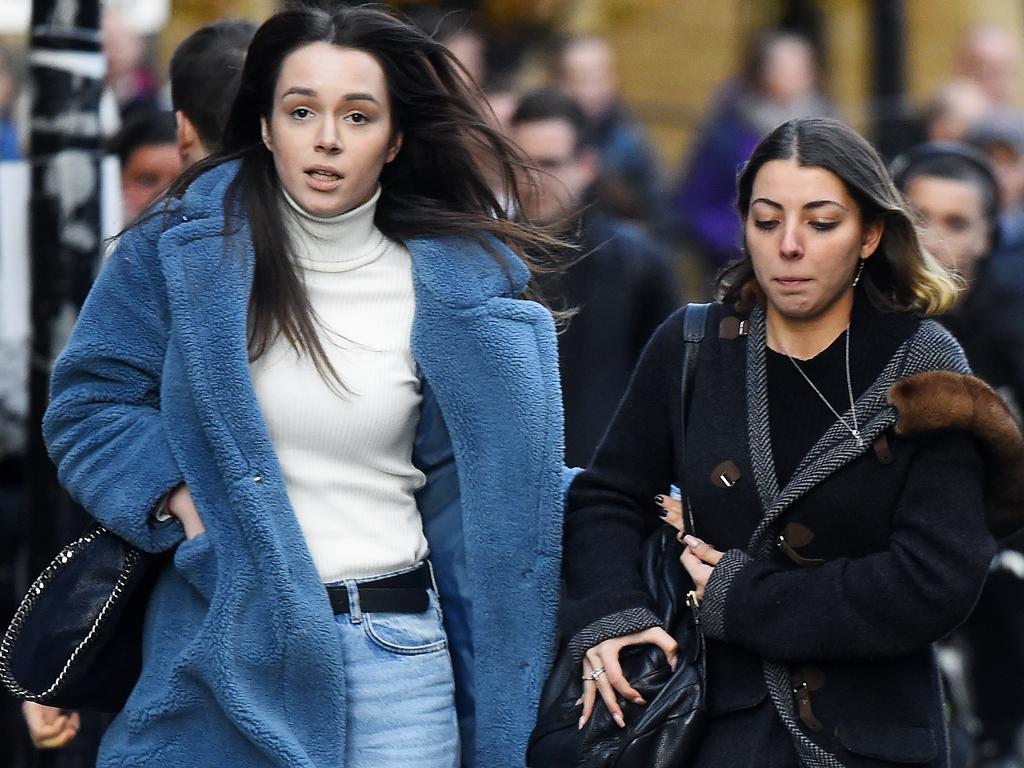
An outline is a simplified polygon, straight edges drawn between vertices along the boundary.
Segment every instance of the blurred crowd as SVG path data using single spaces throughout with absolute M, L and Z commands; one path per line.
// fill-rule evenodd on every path
M 466 16 L 423 13 L 416 21 L 446 44 L 481 91 L 494 120 L 519 146 L 534 170 L 522 197 L 531 221 L 556 228 L 573 247 L 565 255 L 568 268 L 537 286 L 551 307 L 567 317 L 559 343 L 566 416 L 567 465 L 586 465 L 622 393 L 642 347 L 656 326 L 684 300 L 708 300 L 712 275 L 739 254 L 741 225 L 735 211 L 736 173 L 760 138 L 785 119 L 808 115 L 844 117 L 827 96 L 820 53 L 808 40 L 789 30 L 764 30 L 752 39 L 734 75 L 716 90 L 680 166 L 669 175 L 644 127 L 628 107 L 619 86 L 614 48 L 597 35 L 558 39 L 536 54 L 545 60 L 539 82 L 535 68 L 492 68 L 488 39 Z M 961 340 L 978 374 L 990 381 L 1019 414 L 1024 395 L 1024 113 L 1014 101 L 1021 75 L 1023 31 L 985 25 L 965 32 L 955 58 L 955 73 L 919 110 L 914 131 L 919 144 L 893 160 L 898 185 L 919 211 L 931 252 L 966 278 L 965 300 L 946 322 Z M 215 150 L 253 27 L 249 22 L 222 22 L 199 30 L 177 48 L 167 73 L 156 68 L 151 42 L 138 35 L 112 10 L 103 19 L 108 88 L 104 108 L 110 150 L 120 162 L 124 223 L 136 218 L 182 169 Z M 959 746 L 958 765 L 1024 765 L 1020 731 L 1024 718 L 1024 554 L 1012 544 L 999 554 L 976 618 L 943 647 L 951 706 L 951 727 Z M 23 413 L 0 392 L 0 527 L 13 547 L 22 500 L 24 445 Z M 0 46 L 0 161 L 25 156 L 27 136 L 23 56 Z M 48 759 L 86 766 L 96 739 L 78 735 L 79 729 L 103 727 L 70 716 L 32 711 L 35 746 L 64 747 Z M 16 554 L 9 546 L 1 565 L 4 621 L 18 587 L 11 564 Z M 0 732 L 0 743 L 27 742 L 23 736 Z M 24 730 L 24 723 L 7 718 L 8 727 Z

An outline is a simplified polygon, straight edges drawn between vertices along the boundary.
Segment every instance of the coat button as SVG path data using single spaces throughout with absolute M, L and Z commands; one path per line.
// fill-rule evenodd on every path
M 736 485 L 742 477 L 740 470 L 734 462 L 730 460 L 726 460 L 717 465 L 712 471 L 710 478 L 712 483 L 717 487 L 727 489 Z
M 263 479 L 262 475 L 258 474 L 257 474 L 253 476 L 253 482 L 256 483 L 260 483 L 264 480 Z

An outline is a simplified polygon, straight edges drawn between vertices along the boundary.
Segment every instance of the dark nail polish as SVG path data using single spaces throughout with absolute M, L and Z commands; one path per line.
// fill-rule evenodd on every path
M 664 496 L 662 495 L 655 495 L 654 500 L 659 504 L 663 504 L 664 502 Z
M 658 512 L 659 516 L 663 518 L 667 517 L 668 513 L 666 510 L 659 510 Z

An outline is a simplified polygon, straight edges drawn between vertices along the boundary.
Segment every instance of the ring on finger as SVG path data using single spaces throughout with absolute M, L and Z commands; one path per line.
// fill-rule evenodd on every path
M 584 679 L 588 679 L 596 682 L 601 676 L 605 674 L 605 667 L 598 667 L 591 671 Z

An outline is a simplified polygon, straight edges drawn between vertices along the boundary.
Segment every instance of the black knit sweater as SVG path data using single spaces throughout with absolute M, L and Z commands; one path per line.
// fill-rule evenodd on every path
M 769 349 L 766 355 L 769 413 L 774 458 L 779 487 L 784 486 L 802 458 L 817 440 L 836 420 L 835 416 L 786 357 Z M 877 376 L 900 343 L 905 339 L 903 333 L 887 331 L 886 325 L 892 318 L 875 311 L 864 301 L 857 303 L 851 316 L 850 337 L 851 381 L 854 398 L 858 398 Z M 827 348 L 810 360 L 796 362 L 835 410 L 844 415 L 850 407 L 846 376 L 846 332 L 839 335 Z

